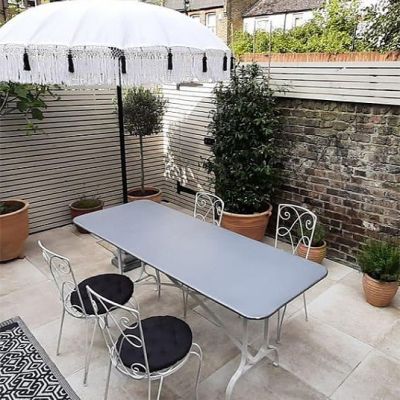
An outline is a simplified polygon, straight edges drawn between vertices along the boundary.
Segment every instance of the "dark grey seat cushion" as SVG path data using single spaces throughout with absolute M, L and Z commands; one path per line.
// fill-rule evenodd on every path
M 94 311 L 87 292 L 86 286 L 88 286 L 100 295 L 111 301 L 121 305 L 125 305 L 132 296 L 134 289 L 133 283 L 129 277 L 119 274 L 101 274 L 86 279 L 78 284 L 78 289 L 81 295 L 84 309 L 88 315 L 93 315 Z M 79 312 L 82 309 L 77 290 L 71 293 L 71 303 Z M 99 314 L 104 314 L 106 310 L 103 305 L 98 302 L 96 302 Z
M 150 372 L 159 371 L 172 366 L 185 357 L 190 351 L 192 344 L 192 331 L 187 323 L 179 319 L 172 316 L 156 316 L 142 320 L 142 326 Z M 145 366 L 143 347 L 139 348 L 135 347 L 121 335 L 117 342 L 117 349 L 120 354 L 122 363 L 127 367 L 131 367 L 132 365 L 138 363 Z M 123 332 L 127 335 L 133 335 L 140 337 L 137 326 L 134 328 L 128 328 Z M 140 372 L 145 372 L 143 368 L 139 367 Z

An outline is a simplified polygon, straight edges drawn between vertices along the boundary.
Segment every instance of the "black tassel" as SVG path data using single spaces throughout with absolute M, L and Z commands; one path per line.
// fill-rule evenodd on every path
M 73 58 L 71 52 L 69 52 L 68 55 L 68 70 L 70 73 L 74 73 L 75 69 L 74 71 L 74 67 Z
M 172 70 L 173 68 L 173 56 L 170 50 L 168 53 L 168 70 Z
M 234 68 L 235 63 L 235 59 L 232 55 L 231 57 L 231 62 L 230 69 L 233 70 Z
M 225 53 L 223 60 L 223 71 L 227 71 L 227 67 L 228 59 L 226 54 Z
M 122 74 L 126 74 L 126 58 L 124 54 L 122 54 L 120 58 L 121 66 L 121 70 Z
M 207 64 L 207 57 L 205 53 L 202 60 L 203 72 L 204 73 L 206 73 L 208 69 Z
M 29 58 L 27 52 L 25 51 L 23 55 L 23 59 L 24 69 L 26 71 L 31 71 L 30 63 L 29 62 Z

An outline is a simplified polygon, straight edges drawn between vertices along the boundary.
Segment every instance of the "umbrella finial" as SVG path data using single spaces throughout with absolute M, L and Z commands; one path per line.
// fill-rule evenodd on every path
M 24 71 L 31 71 L 31 67 L 30 66 L 28 54 L 27 55 L 26 48 L 23 55 Z

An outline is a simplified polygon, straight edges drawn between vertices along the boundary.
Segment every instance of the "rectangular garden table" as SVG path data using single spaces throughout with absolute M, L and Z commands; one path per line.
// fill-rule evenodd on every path
M 75 218 L 74 223 L 91 232 L 120 249 L 134 256 L 170 277 L 173 281 L 192 289 L 190 294 L 207 312 L 241 350 L 241 359 L 239 367 L 231 379 L 226 390 L 226 400 L 230 399 L 235 383 L 244 373 L 272 351 L 275 357 L 275 366 L 279 362 L 277 349 L 269 344 L 269 318 L 291 301 L 327 276 L 326 268 L 272 247 L 194 218 L 183 213 L 150 201 L 143 200 L 107 209 Z M 221 320 L 202 300 L 198 293 L 216 302 L 240 315 L 243 331 L 241 340 L 232 336 Z M 264 342 L 254 356 L 249 350 L 248 335 L 248 320 L 264 320 Z

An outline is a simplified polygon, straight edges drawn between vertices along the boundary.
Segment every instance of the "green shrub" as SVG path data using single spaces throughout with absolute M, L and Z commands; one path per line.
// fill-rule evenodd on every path
M 324 243 L 326 235 L 326 232 L 324 226 L 319 223 L 317 223 L 314 232 L 313 239 L 311 245 L 311 247 L 321 247 Z M 298 240 L 300 240 L 303 235 L 309 237 L 311 233 L 311 231 L 307 229 L 306 228 L 304 222 L 303 224 L 303 233 L 299 225 L 296 233 L 297 235 Z
M 367 274 L 377 280 L 387 282 L 398 281 L 400 277 L 400 242 L 391 242 L 368 240 L 364 245 L 359 255 L 358 262 L 361 268 L 362 272 Z
M 214 90 L 215 98 L 214 102 L 216 107 L 212 112 L 212 121 L 209 126 L 209 131 L 215 140 L 211 148 L 212 156 L 206 161 L 205 166 L 209 173 L 213 174 L 212 182 L 215 187 L 215 193 L 225 201 L 226 211 L 235 213 L 248 214 L 265 211 L 271 196 L 278 182 L 279 174 L 280 149 L 279 138 L 280 122 L 276 107 L 276 100 L 260 67 L 254 63 L 246 66 L 239 66 L 234 70 L 228 83 L 220 83 Z

